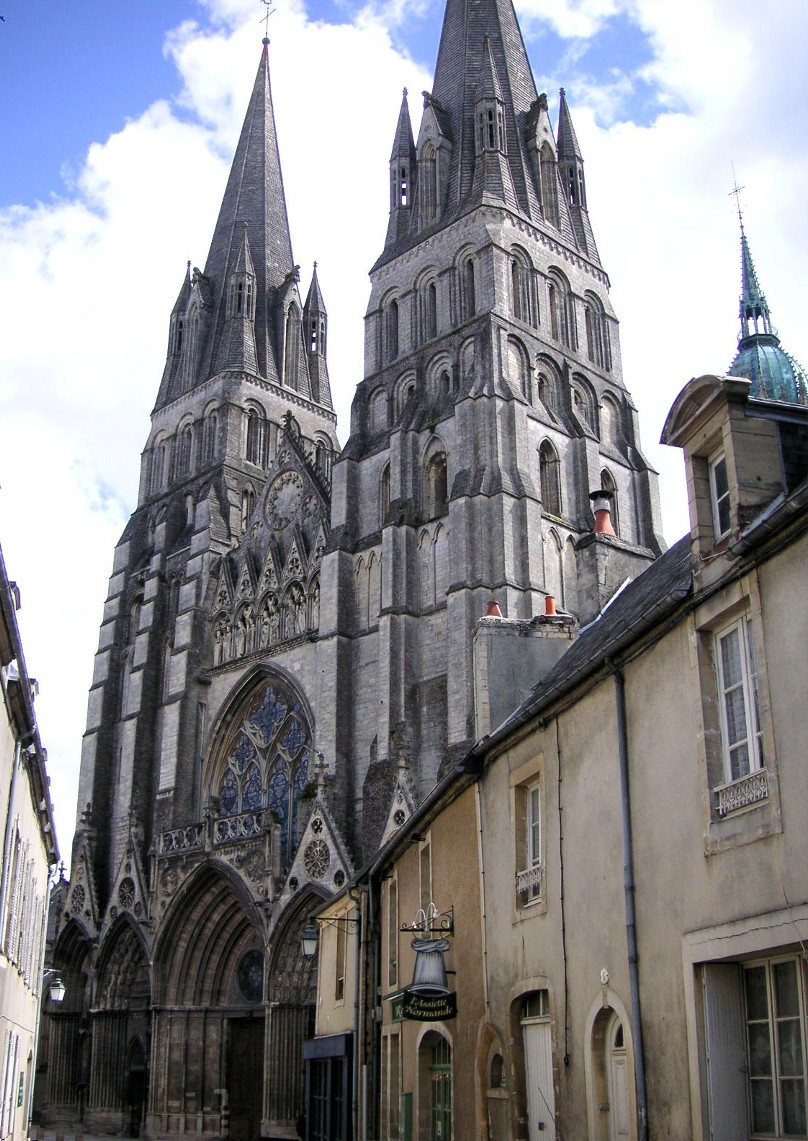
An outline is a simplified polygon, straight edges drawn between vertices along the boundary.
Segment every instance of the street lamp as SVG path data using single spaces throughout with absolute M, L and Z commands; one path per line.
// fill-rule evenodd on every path
M 61 1003 L 65 997 L 66 989 L 57 969 L 47 968 L 44 970 L 43 981 L 47 980 L 48 976 L 53 976 L 51 981 L 48 985 L 48 994 L 52 1002 L 57 1003 Z
M 319 937 L 319 931 L 316 925 L 310 921 L 303 930 L 301 941 L 303 958 L 311 959 L 316 955 L 318 947 Z

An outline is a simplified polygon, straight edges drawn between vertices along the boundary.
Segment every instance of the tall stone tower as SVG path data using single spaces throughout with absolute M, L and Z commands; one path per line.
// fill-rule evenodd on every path
M 81 1120 L 88 1131 L 241 1138 L 291 1136 L 303 1102 L 301 1045 L 311 1031 L 315 979 L 299 940 L 310 915 L 409 814 L 475 733 L 472 634 L 493 596 L 507 617 L 527 622 L 544 611 L 547 594 L 584 622 L 660 549 L 655 477 L 639 451 L 635 413 L 621 376 L 618 330 L 589 220 L 583 160 L 562 91 L 557 139 L 532 78 L 511 0 L 448 0 L 434 83 L 415 143 L 405 98 L 390 158 L 390 216 L 383 251 L 371 273 L 364 378 L 357 387 L 346 448 L 339 455 L 326 361 L 327 315 L 316 272 L 302 305 L 287 222 L 265 47 L 204 272 L 189 266 L 170 319 L 168 354 L 143 458 L 138 505 L 117 547 L 89 701 L 71 882 L 60 886 L 52 956 L 68 987 L 65 1002 L 44 1023 L 40 1110 L 54 1123 Z M 593 533 L 590 493 L 611 497 L 615 533 Z
M 384 248 L 371 273 L 371 296 L 365 320 L 365 374 L 353 401 L 351 433 L 335 471 L 331 522 L 335 552 L 326 558 L 332 599 L 346 603 L 324 613 L 321 637 L 330 639 L 344 690 L 339 721 L 318 729 L 328 754 L 345 758 L 355 804 L 362 805 L 366 843 L 384 833 L 394 772 L 405 770 L 418 799 L 434 784 L 444 764 L 470 743 L 474 727 L 471 635 L 492 594 L 508 618 L 529 619 L 544 612 L 546 594 L 587 622 L 627 576 L 634 574 L 661 550 L 656 478 L 640 452 L 636 413 L 622 379 L 619 334 L 589 217 L 583 159 L 563 90 L 555 137 L 545 96 L 537 94 L 511 0 L 448 0 L 432 93 L 426 93 L 416 144 L 405 95 L 395 129 L 390 164 L 390 215 Z M 590 492 L 602 488 L 611 494 L 615 537 L 594 536 Z

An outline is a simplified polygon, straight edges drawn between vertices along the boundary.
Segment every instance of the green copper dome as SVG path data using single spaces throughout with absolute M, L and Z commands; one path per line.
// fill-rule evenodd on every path
M 740 305 L 741 334 L 739 338 L 737 353 L 728 371 L 729 375 L 751 380 L 751 398 L 803 405 L 808 405 L 808 379 L 803 369 L 780 345 L 779 339 L 772 324 L 766 298 L 758 283 L 743 225 L 741 220 L 742 272 L 742 287 Z

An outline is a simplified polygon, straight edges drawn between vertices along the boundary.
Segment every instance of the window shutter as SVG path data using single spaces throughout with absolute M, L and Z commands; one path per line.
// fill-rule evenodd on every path
M 740 970 L 736 964 L 705 964 L 703 968 L 703 988 L 707 1059 L 707 1083 L 711 1141 L 735 1141 L 749 1134 L 747 1100 L 745 1024 Z

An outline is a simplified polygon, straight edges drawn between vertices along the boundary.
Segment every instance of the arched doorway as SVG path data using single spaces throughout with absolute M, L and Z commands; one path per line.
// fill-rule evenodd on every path
M 33 1111 L 35 1119 L 44 1126 L 64 1121 L 82 1123 L 86 1106 L 89 1075 L 91 1039 L 89 1019 L 89 976 L 92 958 L 89 940 L 80 924 L 70 918 L 60 934 L 51 961 L 66 989 L 62 1003 L 52 1003 L 46 992 L 43 996 L 35 1082 Z
M 448 1039 L 435 1031 L 428 1031 L 422 1039 L 419 1048 L 419 1102 L 420 1136 L 426 1141 L 452 1141 L 453 1135 L 452 1112 L 452 1047 Z
M 627 1057 L 623 1024 L 616 1012 L 611 1018 L 606 1030 L 606 1069 L 609 1111 L 609 1141 L 628 1141 L 630 1134 Z
M 266 1048 L 272 1065 L 268 1074 L 266 1115 L 270 1129 L 292 1128 L 305 1108 L 305 1077 L 303 1057 L 303 1044 L 306 1039 L 313 1037 L 317 980 L 317 958 L 306 958 L 302 951 L 302 934 L 311 914 L 324 900 L 309 890 L 292 904 L 276 930 L 271 953 L 268 980 L 269 1023 Z
M 633 1141 L 636 1137 L 635 1109 L 632 1079 L 633 1066 L 629 1031 L 624 1012 L 608 1005 L 598 1009 L 591 1024 L 591 1046 L 589 1058 L 590 1112 L 595 1125 L 594 1136 L 598 1141 Z
M 204 1133 L 213 1136 L 229 1135 L 232 1141 L 256 1141 L 260 1137 L 264 1072 L 264 995 L 265 951 L 261 922 L 248 898 L 226 868 L 211 860 L 188 880 L 177 896 L 157 938 L 154 969 L 154 1065 L 149 1093 L 148 1132 L 154 1134 Z
M 147 1082 L 146 1056 L 150 1030 L 151 983 L 146 952 L 139 933 L 128 919 L 119 917 L 104 939 L 96 967 L 96 994 L 92 1022 L 92 1059 L 87 1124 L 93 1130 L 138 1136 L 143 1125 Z
M 139 1137 L 144 1121 L 148 1082 L 147 1073 L 146 1056 L 141 1039 L 134 1039 L 130 1044 L 127 1052 L 126 1081 L 126 1096 L 128 1112 L 129 1133 L 130 1137 Z

